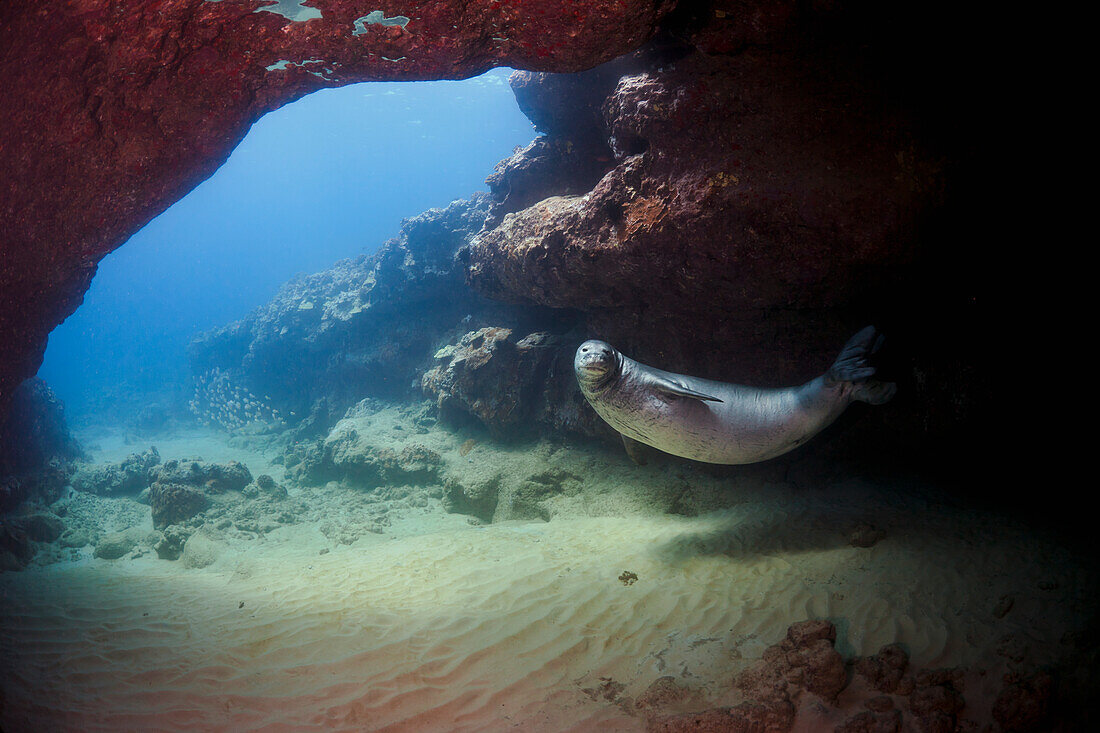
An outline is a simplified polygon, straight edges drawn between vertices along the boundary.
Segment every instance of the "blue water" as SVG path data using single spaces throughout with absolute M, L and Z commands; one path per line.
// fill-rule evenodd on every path
M 104 259 L 81 308 L 52 333 L 40 374 L 64 402 L 75 423 L 165 398 L 184 389 L 187 376 L 185 346 L 194 333 L 234 321 L 271 298 L 281 284 L 297 273 L 322 271 L 339 259 L 372 252 L 397 233 L 402 219 L 481 190 L 494 165 L 534 137 L 532 126 L 519 110 L 507 82 L 509 70 L 499 69 L 463 82 L 369 83 L 318 92 L 261 118 L 219 171 Z

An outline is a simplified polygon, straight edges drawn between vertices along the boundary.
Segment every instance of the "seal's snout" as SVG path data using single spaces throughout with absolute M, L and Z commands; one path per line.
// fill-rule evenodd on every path
M 604 375 L 611 371 L 616 365 L 615 350 L 605 342 L 594 340 L 590 340 L 583 343 L 576 352 L 574 366 L 579 377 L 597 378 Z

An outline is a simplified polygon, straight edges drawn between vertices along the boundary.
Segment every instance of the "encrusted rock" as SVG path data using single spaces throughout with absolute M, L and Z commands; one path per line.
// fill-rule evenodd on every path
M 961 678 L 961 673 L 957 670 L 924 670 L 916 676 L 916 687 L 908 698 L 909 710 L 924 733 L 952 733 L 956 730 L 957 715 L 965 706 L 965 701 L 955 686 Z
M 83 464 L 78 467 L 72 479 L 72 485 L 77 490 L 105 496 L 134 495 L 139 493 L 151 483 L 157 466 L 160 462 L 160 456 L 155 446 L 139 454 L 132 454 L 119 463 L 94 464 Z
M 150 472 L 154 481 L 166 484 L 184 484 L 203 488 L 212 493 L 220 493 L 231 490 L 241 490 L 253 480 L 248 468 L 237 461 L 230 461 L 224 464 L 204 462 L 200 459 L 168 460 L 163 466 Z
M 839 726 L 835 728 L 834 733 L 900 733 L 902 729 L 903 716 L 900 710 L 893 709 L 882 711 L 863 711 L 852 716 Z
M 1054 679 L 1049 673 L 1041 672 L 1026 678 L 1010 683 L 1000 693 L 994 703 L 992 714 L 1005 733 L 1025 733 L 1042 730 L 1048 715 L 1054 688 Z
M 204 484 L 207 488 L 219 492 L 235 490 L 241 490 L 252 481 L 252 476 L 247 467 L 237 461 L 230 461 L 224 464 L 210 464 Z
M 690 696 L 690 692 L 678 683 L 675 677 L 669 676 L 663 676 L 654 681 L 635 701 L 635 708 L 647 711 L 657 711 L 677 703 Z
M 192 532 L 177 526 L 168 526 L 153 546 L 159 558 L 173 561 L 178 559 L 182 553 L 184 546 Z
M 80 548 L 90 544 L 91 540 L 90 534 L 86 529 L 80 528 L 69 528 L 59 537 L 59 543 L 62 547 L 73 548 Z
M 747 702 L 732 707 L 716 708 L 697 713 L 689 713 L 657 717 L 649 723 L 648 730 L 652 733 L 728 733 L 732 731 L 738 731 L 766 733 L 785 733 L 793 727 L 795 716 L 795 708 L 788 702 L 782 701 L 769 704 Z
M 183 484 L 156 482 L 150 488 L 150 503 L 154 527 L 160 529 L 189 519 L 206 509 L 209 504 L 208 498 L 200 489 Z
M 833 647 L 832 639 L 819 638 L 788 653 L 788 661 L 794 668 L 802 671 L 802 685 L 809 691 L 827 700 L 833 700 L 847 684 L 847 679 L 843 658 Z
M 642 360 L 677 353 L 695 373 L 737 362 L 741 379 L 789 379 L 804 376 L 810 365 L 796 365 L 817 350 L 825 364 L 844 334 L 805 333 L 797 358 L 780 346 L 785 358 L 780 366 L 747 355 L 746 346 L 761 355 L 771 334 L 755 333 L 751 345 L 744 337 L 754 326 L 737 320 L 766 308 L 821 309 L 854 297 L 857 282 L 843 273 L 869 265 L 900 266 L 913 242 L 898 224 L 914 219 L 934 174 L 924 160 L 898 158 L 897 149 L 909 146 L 907 127 L 844 101 L 853 89 L 790 83 L 800 72 L 780 55 L 748 52 L 732 57 L 691 56 L 621 75 L 614 87 L 597 80 L 594 87 L 606 91 L 602 120 L 589 119 L 613 145 L 615 164 L 590 190 L 578 193 L 567 185 L 502 218 L 497 226 L 478 235 L 468 252 L 468 280 L 475 289 L 493 298 L 583 310 L 589 317 L 589 329 Z M 518 76 L 526 96 L 541 83 L 552 88 L 551 79 Z M 715 324 L 705 332 L 684 333 L 683 323 Z M 774 373 L 776 366 L 790 370 L 789 376 Z M 562 123 L 550 116 L 546 126 Z
M 831 622 L 824 620 L 808 620 L 792 624 L 787 630 L 787 640 L 794 648 L 799 649 L 821 640 L 827 641 L 831 645 L 836 642 L 836 628 Z
M 287 489 L 282 485 L 274 481 L 272 477 L 266 474 L 262 474 L 257 476 L 253 485 L 257 495 L 263 495 L 278 500 L 286 499 L 288 495 Z M 251 487 L 247 487 L 243 490 L 247 496 Z
M 103 535 L 96 544 L 94 552 L 94 557 L 111 560 L 118 559 L 129 553 L 141 540 L 143 533 L 137 527 Z
M 540 519 L 547 522 L 552 516 L 547 501 L 558 495 L 574 495 L 580 491 L 584 477 L 556 467 L 525 476 L 520 482 L 510 484 L 505 492 L 500 495 L 497 513 L 497 520 L 520 519 Z
M 12 522 L 26 533 L 29 539 L 38 542 L 53 542 L 59 538 L 65 530 L 65 526 L 61 519 L 54 514 L 46 513 L 36 513 L 20 517 L 13 518 Z
M 856 672 L 865 678 L 875 690 L 885 693 L 893 693 L 897 691 L 908 669 L 909 659 L 907 652 L 898 644 L 891 644 L 883 647 L 878 654 L 867 657 L 857 659 L 855 665 Z
M 789 700 L 801 690 L 809 691 L 827 700 L 833 700 L 847 684 L 843 659 L 833 647 L 837 631 L 832 623 L 824 620 L 810 620 L 790 625 L 785 640 L 765 650 L 760 661 L 738 676 L 734 685 L 750 699 L 770 703 Z
M 230 374 L 253 393 L 278 408 L 283 419 L 295 426 L 300 438 L 314 438 L 324 434 L 351 407 L 364 398 L 403 396 L 414 390 L 434 343 L 462 320 L 500 309 L 471 293 L 465 285 L 461 268 L 454 261 L 455 252 L 481 227 L 489 208 L 488 196 L 480 194 L 402 221 L 401 232 L 372 255 L 340 261 L 325 271 L 294 278 L 283 285 L 272 300 L 239 321 L 197 336 L 187 348 L 194 374 Z
M 471 515 L 486 523 L 492 521 L 497 505 L 503 477 L 499 473 L 487 477 L 462 478 L 461 481 L 453 477 L 447 477 L 444 483 L 443 506 L 447 512 Z
M 396 451 L 388 447 L 378 447 L 371 442 L 369 434 L 361 429 L 357 417 L 340 420 L 323 443 L 323 453 L 318 458 L 318 466 L 313 470 L 314 475 L 339 477 L 354 483 L 362 488 L 375 488 L 381 486 L 421 485 L 439 482 L 441 477 L 442 459 L 437 453 L 419 444 L 409 444 Z
M 186 539 L 181 557 L 182 564 L 187 568 L 200 569 L 208 566 L 215 562 L 221 553 L 222 546 L 202 533 L 195 533 Z
M 10 397 L 11 401 L 9 412 L 4 411 L 4 390 L 0 387 L 0 512 L 10 511 L 23 501 L 33 500 L 46 505 L 56 500 L 72 472 L 71 463 L 82 457 L 82 451 L 68 429 L 62 403 L 41 378 L 31 378 L 19 385 Z M 9 345 L 6 341 L 0 372 L 8 365 Z
M 540 136 L 527 146 L 496 165 L 494 172 L 486 181 L 496 200 L 489 226 L 499 225 L 504 215 L 522 210 L 553 194 L 582 194 L 591 189 L 610 167 L 610 153 L 604 140 L 598 138 L 585 145 L 576 138 Z M 593 154 L 593 149 L 605 154 L 601 156 Z
M 553 368 L 560 372 L 568 365 L 567 372 L 571 378 L 572 349 L 559 338 L 543 333 L 532 333 L 517 341 L 510 328 L 488 327 L 466 333 L 457 342 L 437 352 L 438 364 L 423 375 L 422 384 L 424 391 L 435 398 L 442 415 L 474 416 L 498 438 L 508 438 L 531 433 L 534 421 L 546 399 L 548 377 Z
M 323 440 L 309 440 L 297 442 L 287 447 L 283 456 L 283 461 L 288 479 L 306 485 L 320 485 L 336 478 L 333 467 L 325 449 Z

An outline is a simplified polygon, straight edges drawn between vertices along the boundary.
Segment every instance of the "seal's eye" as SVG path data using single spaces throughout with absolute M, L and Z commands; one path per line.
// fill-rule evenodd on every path
M 581 349 L 582 353 L 587 353 L 589 349 L 586 347 L 584 347 Z

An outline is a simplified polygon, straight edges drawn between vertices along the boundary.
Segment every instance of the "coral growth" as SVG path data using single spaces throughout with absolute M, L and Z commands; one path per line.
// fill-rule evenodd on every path
M 537 331 L 517 340 L 512 329 L 500 327 L 487 327 L 463 334 L 458 340 L 439 349 L 435 355 L 435 365 L 423 374 L 421 385 L 425 393 L 433 397 L 442 415 L 452 420 L 473 417 L 497 439 L 529 438 L 541 431 L 574 432 L 597 434 L 602 430 L 593 412 L 585 406 L 572 373 L 572 361 L 576 343 L 574 339 Z

